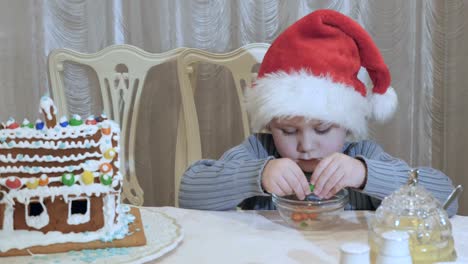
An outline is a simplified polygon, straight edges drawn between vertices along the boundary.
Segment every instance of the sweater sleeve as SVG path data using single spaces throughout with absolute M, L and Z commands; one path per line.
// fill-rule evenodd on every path
M 349 155 L 359 158 L 364 161 L 367 167 L 367 181 L 362 192 L 370 196 L 381 200 L 392 193 L 408 182 L 408 173 L 410 169 L 409 165 L 402 160 L 393 157 L 385 152 L 379 145 L 372 141 L 360 141 L 350 150 Z M 454 188 L 449 177 L 440 171 L 429 167 L 419 167 L 419 184 L 432 193 L 436 199 L 443 203 Z M 454 201 L 447 211 L 449 216 L 455 215 L 458 209 L 458 201 Z
M 261 174 L 267 161 L 273 158 L 267 154 L 264 148 L 255 136 L 251 136 L 241 144 L 229 150 L 218 160 L 201 160 L 194 163 L 187 169 L 182 178 L 179 194 L 179 203 L 181 207 L 186 208 L 208 210 L 229 210 L 233 209 L 244 200 L 251 197 L 266 195 L 262 189 L 261 184 Z

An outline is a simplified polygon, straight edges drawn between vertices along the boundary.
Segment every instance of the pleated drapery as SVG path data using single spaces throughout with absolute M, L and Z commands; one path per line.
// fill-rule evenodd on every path
M 193 0 L 127 1 L 123 0 L 81 1 L 54 1 L 0 0 L 0 120 L 4 122 L 11 116 L 21 122 L 24 117 L 33 120 L 39 117 L 38 104 L 40 97 L 48 91 L 47 56 L 52 49 L 65 47 L 84 52 L 95 52 L 109 45 L 127 43 L 155 53 L 162 52 L 179 47 L 195 47 L 214 52 L 227 52 L 251 42 L 271 42 L 284 29 L 298 19 L 316 9 L 331 8 L 353 17 L 369 31 L 379 47 L 392 74 L 392 84 L 399 96 L 399 108 L 394 118 L 386 125 L 370 124 L 370 136 L 381 144 L 386 151 L 405 160 L 412 166 L 431 166 L 443 171 L 452 178 L 455 184 L 462 184 L 468 189 L 468 156 L 464 154 L 468 147 L 468 90 L 465 79 L 468 74 L 468 26 L 468 1 L 412 0 L 313 1 L 247 0 L 219 0 L 215 1 Z M 172 205 L 175 136 L 180 101 L 177 85 L 175 63 L 169 63 L 153 69 L 143 91 L 138 133 L 137 173 L 145 194 L 145 205 Z M 225 69 L 203 64 L 198 76 L 196 99 L 202 137 L 204 155 L 208 158 L 218 158 L 227 148 L 242 142 L 239 104 L 233 100 L 235 92 L 231 77 Z M 70 103 L 70 111 L 85 116 L 102 112 L 96 76 L 89 68 L 66 64 L 67 95 Z M 468 215 L 468 195 L 466 191 L 461 198 L 460 214 Z

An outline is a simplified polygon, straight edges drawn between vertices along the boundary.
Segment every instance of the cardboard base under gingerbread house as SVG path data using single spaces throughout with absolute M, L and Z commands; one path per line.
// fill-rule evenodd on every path
M 58 253 L 88 249 L 96 249 L 118 247 L 133 247 L 146 245 L 146 238 L 144 232 L 141 216 L 139 209 L 133 207 L 130 212 L 135 216 L 134 222 L 129 225 L 129 230 L 131 235 L 129 235 L 122 239 L 114 240 L 110 242 L 93 241 L 85 243 L 76 243 L 70 242 L 44 246 L 35 246 L 19 250 L 15 248 L 5 252 L 0 252 L 0 257 L 17 256 L 21 256 L 35 254 L 47 254 Z

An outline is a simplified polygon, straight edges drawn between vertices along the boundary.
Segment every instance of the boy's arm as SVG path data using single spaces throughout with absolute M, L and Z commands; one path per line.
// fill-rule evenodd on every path
M 391 156 L 385 152 L 379 145 L 372 141 L 362 141 L 358 143 L 349 151 L 349 155 L 361 159 L 365 164 L 367 168 L 367 179 L 362 192 L 376 198 L 381 199 L 389 195 L 407 183 L 409 177 L 408 172 L 410 169 L 409 165 L 404 161 Z M 454 188 L 449 177 L 440 171 L 427 167 L 419 167 L 419 184 L 430 191 L 442 204 Z M 447 209 L 448 215 L 452 216 L 456 214 L 458 207 L 458 201 L 454 201 L 451 206 Z
M 251 136 L 241 144 L 229 150 L 218 160 L 201 160 L 196 162 L 189 167 L 184 174 L 181 181 L 179 196 L 179 201 L 180 207 L 187 208 L 209 210 L 229 210 L 233 209 L 244 200 L 251 197 L 256 196 L 266 195 L 263 191 L 261 185 L 261 173 L 267 161 L 273 158 L 267 154 L 260 142 L 253 136 Z

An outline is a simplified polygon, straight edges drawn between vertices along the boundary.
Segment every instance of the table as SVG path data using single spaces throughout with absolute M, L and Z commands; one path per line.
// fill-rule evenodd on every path
M 339 257 L 339 246 L 346 242 L 356 241 L 367 243 L 367 226 L 366 217 L 373 213 L 366 211 L 346 211 L 342 213 L 339 225 L 316 231 L 301 231 L 288 227 L 281 219 L 277 211 L 229 211 L 225 212 L 190 210 L 171 207 L 152 207 L 141 209 L 146 210 L 161 212 L 175 219 L 182 228 L 184 236 L 182 243 L 175 249 L 163 256 L 149 263 L 238 263 L 338 263 Z M 458 256 L 457 262 L 468 262 L 468 216 L 456 216 L 451 219 L 456 249 Z
M 148 245 L 141 247 L 119 248 L 112 248 L 101 250 L 88 250 L 55 254 L 38 255 L 18 257 L 0 258 L 0 263 L 19 264 L 74 263 L 78 264 L 89 263 L 99 264 L 110 263 L 169 263 L 173 264 L 202 263 L 314 263 L 338 263 L 340 245 L 350 241 L 367 243 L 367 217 L 374 213 L 369 211 L 345 211 L 341 213 L 338 222 L 332 224 L 320 223 L 316 231 L 300 231 L 289 227 L 282 220 L 277 211 L 229 211 L 225 212 L 192 210 L 169 207 L 141 207 L 140 209 Z M 451 219 L 456 249 L 458 256 L 457 263 L 468 263 L 468 216 L 456 216 Z

